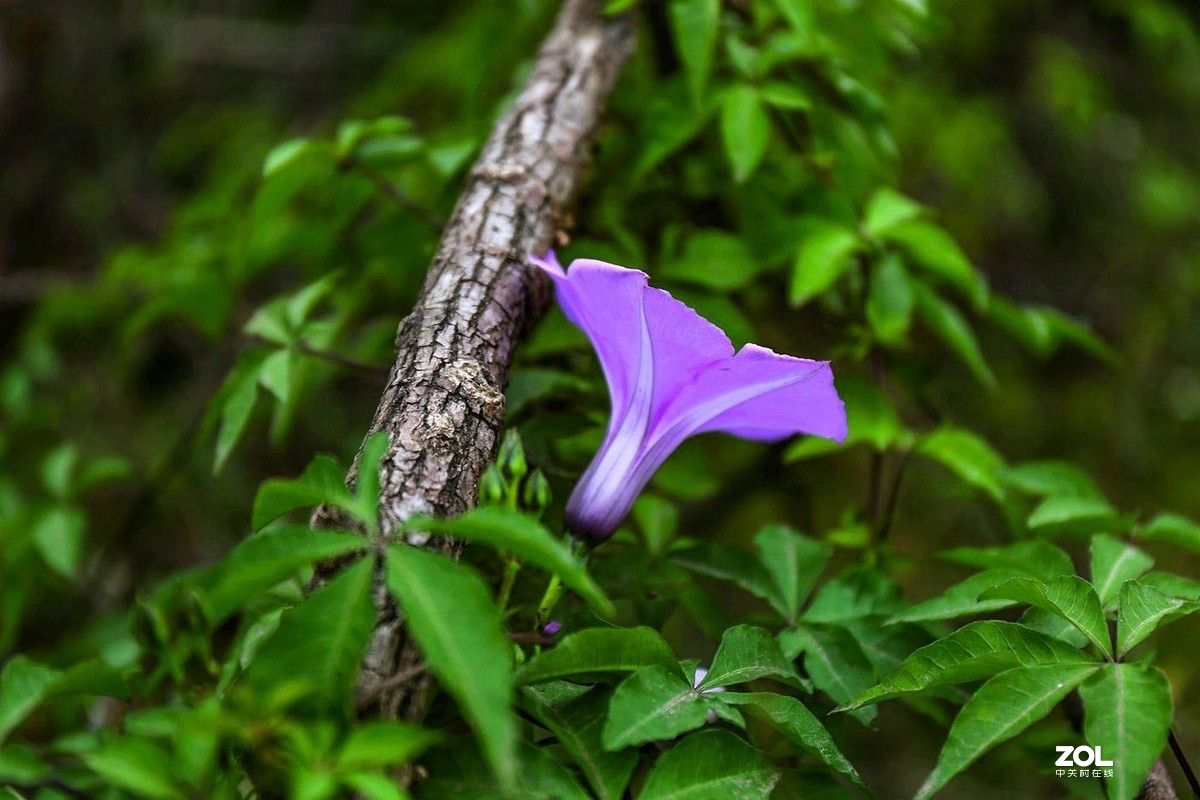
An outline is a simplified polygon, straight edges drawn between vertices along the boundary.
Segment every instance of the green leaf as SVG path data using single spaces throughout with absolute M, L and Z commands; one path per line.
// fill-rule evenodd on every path
M 1169 513 L 1159 515 L 1146 524 L 1135 529 L 1135 537 L 1165 542 L 1200 554 L 1200 524 L 1180 515 Z
M 829 289 L 853 264 L 852 256 L 861 249 L 861 243 L 856 233 L 832 221 L 815 218 L 809 218 L 802 221 L 802 238 L 794 261 L 789 290 L 789 301 L 793 306 L 798 307 Z
M 174 783 L 175 763 L 169 752 L 160 746 L 148 740 L 128 737 L 122 737 L 111 741 L 95 752 L 85 754 L 83 758 L 89 767 L 111 785 L 125 789 L 140 797 L 157 798 L 179 798 L 187 795 Z
M 45 562 L 52 570 L 68 580 L 73 580 L 78 571 L 83 549 L 83 543 L 86 527 L 86 519 L 81 510 L 72 507 L 56 506 L 49 509 L 39 517 L 31 532 L 32 541 Z
M 788 447 L 784 459 L 791 462 L 823 454 L 859 444 L 866 444 L 876 450 L 883 451 L 895 447 L 905 448 L 909 445 L 912 435 L 901 422 L 894 406 L 885 393 L 872 382 L 855 376 L 838 376 L 837 389 L 845 404 L 848 426 L 848 435 L 841 445 L 831 440 L 818 437 L 804 437 Z
M 294 510 L 310 508 L 325 503 L 344 508 L 351 506 L 353 499 L 345 483 L 345 470 L 329 455 L 318 455 L 305 469 L 299 477 L 294 479 L 273 478 L 263 482 L 256 495 L 252 515 L 252 528 L 257 531 L 276 519 Z
M 342 771 L 376 768 L 407 762 L 427 749 L 440 739 L 438 733 L 395 721 L 375 721 L 359 725 L 348 736 L 337 757 L 337 770 Z
M 557 699 L 554 692 L 549 690 L 554 684 L 523 687 L 524 705 L 555 737 L 580 769 L 599 800 L 621 800 L 640 756 L 634 748 L 611 752 L 604 747 L 602 741 L 602 730 L 609 713 L 611 693 L 595 690 L 590 691 L 581 698 L 569 697 L 564 700 Z M 564 684 L 577 689 L 581 688 L 573 684 Z
M 879 341 L 887 345 L 897 346 L 903 343 L 910 327 L 914 304 L 914 292 L 902 260 L 889 254 L 878 261 L 873 267 L 865 310 L 868 323 Z
M 655 665 L 681 672 L 673 652 L 659 633 L 650 627 L 622 628 L 594 628 L 585 629 L 565 637 L 560 643 L 529 660 L 517 671 L 517 683 L 530 684 L 561 678 L 570 678 L 587 681 L 613 673 L 624 673 Z
M 779 644 L 766 629 L 748 625 L 737 625 L 726 630 L 706 676 L 697 688 L 702 690 L 739 684 L 762 678 L 771 678 L 796 688 L 806 688 L 789 660 L 785 658 Z
M 723 99 L 721 109 L 721 133 L 725 152 L 736 182 L 743 183 L 754 173 L 765 154 L 769 139 L 770 123 L 766 112 L 754 87 L 745 84 L 735 86 L 728 90 Z
M 339 776 L 343 786 L 352 790 L 366 800 L 409 800 L 409 795 L 397 786 L 393 778 L 377 773 L 363 772 L 359 773 L 344 774 Z
M 688 283 L 723 292 L 727 292 L 743 288 L 752 282 L 761 271 L 761 261 L 752 254 L 744 238 L 718 229 L 706 229 L 698 231 L 687 238 L 680 256 L 656 272 L 657 276 Z
M 639 800 L 718 800 L 767 798 L 780 777 L 780 771 L 769 757 L 734 734 L 721 730 L 710 730 L 689 735 L 659 758 L 639 795 Z
M 268 178 L 297 161 L 309 151 L 312 143 L 308 139 L 299 138 L 286 141 L 277 145 L 269 152 L 264 161 L 262 176 Z
M 55 448 L 43 461 L 41 467 L 42 482 L 48 493 L 57 500 L 62 501 L 69 500 L 73 493 L 74 476 L 78 462 L 78 448 L 72 443 L 67 443 Z
M 929 288 L 919 284 L 913 284 L 917 312 L 934 334 L 944 341 L 965 364 L 985 388 L 995 389 L 997 385 L 996 379 L 985 359 L 970 324 L 955 306 L 944 300 Z
M 1042 539 L 1016 542 L 1010 545 L 983 548 L 969 547 L 959 548 L 939 553 L 937 557 L 957 563 L 984 569 L 1012 570 L 1031 577 L 1049 580 L 1059 576 L 1076 574 L 1069 554 Z
M 57 670 L 36 663 L 19 654 L 9 659 L 0 675 L 0 744 L 9 734 L 42 700 L 47 689 L 62 674 Z
M 354 681 L 376 619 L 376 611 L 371 598 L 374 566 L 373 559 L 362 559 L 283 614 L 277 629 L 256 651 L 242 678 L 260 692 L 276 691 L 282 686 L 295 685 L 304 690 L 303 705 L 320 713 L 349 714 Z
M 917 800 L 929 798 L 992 747 L 1013 737 L 1047 715 L 1066 695 L 1099 669 L 1099 665 L 1050 665 L 1018 668 L 1004 672 L 986 682 L 964 706 L 956 718 L 933 772 L 916 793 Z
M 686 75 L 690 95 L 694 104 L 699 105 L 704 95 L 708 79 L 711 73 L 717 38 L 720 14 L 720 0 L 672 0 L 669 6 L 669 14 L 675 45 Z
M 837 746 L 830 734 L 813 713 L 806 708 L 801 701 L 793 697 L 771 693 L 723 693 L 715 698 L 721 702 L 743 706 L 748 713 L 765 722 L 788 739 L 861 788 L 865 788 L 857 771 Z
M 1075 625 L 1104 655 L 1111 652 L 1111 643 L 1100 600 L 1091 584 L 1076 576 L 1062 576 L 1047 582 L 1026 578 L 1015 578 L 980 594 L 981 599 L 1002 598 L 1033 606 L 1063 617 Z
M 1095 659 L 1055 639 L 1015 623 L 988 620 L 969 624 L 945 637 L 917 650 L 883 681 L 842 706 L 839 710 L 853 709 L 895 697 L 947 685 L 985 679 L 1015 667 L 1055 664 L 1093 664 Z
M 376 431 L 369 436 L 363 445 L 358 462 L 357 481 L 354 494 L 355 502 L 351 512 L 372 532 L 378 533 L 379 522 L 378 515 L 382 462 L 390 445 L 389 437 L 386 431 Z
M 1113 530 L 1119 526 L 1120 520 L 1115 510 L 1102 498 L 1079 496 L 1060 495 L 1048 497 L 1037 506 L 1027 519 L 1026 523 L 1030 530 L 1045 535 L 1056 535 L 1064 533 L 1089 534 L 1098 531 Z
M 1176 597 L 1187 600 L 1200 600 L 1200 583 L 1174 574 L 1159 572 L 1148 572 L 1139 579 L 1139 583 L 1157 590 L 1172 597 Z
M 943 594 L 905 609 L 891 618 L 890 622 L 921 622 L 950 619 L 963 616 L 982 614 L 1011 606 L 1016 602 L 1008 599 L 995 599 L 981 600 L 980 595 L 985 591 L 1014 578 L 1022 577 L 1022 573 L 1009 568 L 997 568 L 978 573 L 947 589 Z
M 402 544 L 387 548 L 388 585 L 403 609 L 407 626 L 434 674 L 455 700 L 476 731 L 490 765 L 503 786 L 513 787 L 517 777 L 516 745 L 517 739 L 516 717 L 511 707 L 513 697 L 512 650 L 505 636 L 501 616 L 486 585 L 472 570 L 440 555 Z
M 880 570 L 868 567 L 859 567 L 849 569 L 823 585 L 802 617 L 805 622 L 843 624 L 870 616 L 891 615 L 901 608 L 900 589 L 892 579 Z
M 1104 608 L 1109 609 L 1114 607 L 1120 587 L 1127 581 L 1135 579 L 1150 569 L 1154 563 L 1154 559 L 1132 544 L 1103 534 L 1092 536 L 1090 547 L 1091 557 L 1091 576 L 1092 582 Z
M 739 547 L 721 543 L 709 543 L 672 554 L 671 561 L 693 572 L 715 578 L 732 582 L 747 592 L 772 604 L 779 602 L 771 575 L 755 557 Z
M 603 729 L 602 739 L 605 750 L 616 750 L 653 741 L 669 740 L 705 724 L 710 706 L 706 698 L 681 677 L 678 669 L 669 670 L 660 666 L 649 666 L 636 671 L 619 684 L 613 694 L 608 717 Z
M 1114 762 L 1114 776 L 1108 783 L 1108 795 L 1111 800 L 1130 800 L 1135 797 L 1154 763 L 1164 749 L 1172 716 L 1172 700 L 1169 684 L 1161 670 L 1140 663 L 1106 664 L 1078 689 L 1085 708 L 1084 733 L 1088 744 L 1101 749 L 1103 757 Z
M 406 530 L 426 531 L 474 542 L 483 543 L 497 549 L 504 550 L 524 561 L 537 565 L 549 573 L 558 575 L 566 586 L 579 594 L 599 616 L 605 619 L 612 620 L 616 613 L 612 603 L 593 579 L 582 562 L 573 555 L 568 547 L 534 519 L 518 511 L 496 506 L 489 506 L 474 509 L 455 519 L 438 519 L 426 517 L 413 518 L 405 524 Z
M 1200 603 L 1188 601 L 1182 598 L 1172 597 L 1152 587 L 1135 580 L 1128 580 L 1122 584 L 1119 594 L 1117 633 L 1117 644 L 1118 658 L 1122 657 L 1159 627 L 1165 623 L 1200 610 Z
M 760 95 L 764 101 L 774 106 L 790 111 L 808 111 L 812 109 L 814 104 L 809 94 L 794 84 L 777 81 L 770 81 L 760 86 Z
M 1034 461 L 1000 469 L 996 474 L 1002 484 L 1026 494 L 1042 497 L 1053 496 L 1070 496 L 1102 498 L 1102 494 L 1089 475 L 1077 466 L 1069 463 L 1056 461 Z
M 677 531 L 679 520 L 679 510 L 676 504 L 660 497 L 650 494 L 642 494 L 634 504 L 632 514 L 640 530 L 648 552 L 655 557 L 665 554 Z
M 291 350 L 286 348 L 274 351 L 264 360 L 260 368 L 259 379 L 260 384 L 277 399 L 279 403 L 286 404 L 290 395 L 293 371 L 294 359 Z
M 236 371 L 230 375 L 228 387 L 223 393 L 224 395 L 214 455 L 214 474 L 219 473 L 243 433 L 252 413 L 257 399 L 258 387 L 258 374 L 256 369 Z
M 998 502 L 1004 498 L 1004 492 L 996 477 L 996 473 L 1004 464 L 1003 459 L 987 442 L 972 432 L 946 424 L 919 438 L 916 449 L 918 453 L 938 462 L 950 470 L 966 483 L 982 490 Z
M 987 285 L 951 236 L 939 226 L 926 220 L 911 219 L 890 226 L 880 233 L 881 237 L 900 246 L 914 262 L 931 274 L 956 288 L 978 308 L 985 308 L 988 298 Z
M 223 560 L 200 576 L 197 582 L 207 598 L 208 612 L 214 624 L 219 622 L 265 592 L 313 563 L 366 548 L 369 544 L 364 537 L 354 534 L 312 529 L 306 525 L 291 525 L 254 535 L 244 540 Z
M 448 799 L 461 800 L 591 800 L 574 775 L 545 749 L 520 742 L 517 753 L 520 784 L 507 791 L 497 785 L 486 764 L 474 750 L 458 745 L 440 748 L 425 758 L 421 765 L 427 765 L 431 778 L 421 784 L 421 797 L 436 800 Z
M 880 237 L 898 225 L 926 216 L 928 212 L 924 206 L 890 188 L 884 187 L 874 193 L 867 204 L 863 220 L 864 229 L 872 236 Z
M 798 650 L 803 654 L 804 667 L 815 686 L 839 704 L 845 704 L 859 696 L 876 681 L 874 668 L 858 641 L 848 630 L 838 625 L 805 625 L 791 628 L 781 634 L 781 640 L 786 633 L 788 644 L 785 650 L 789 653 Z M 855 707 L 853 715 L 866 726 L 878 712 L 875 708 Z
M 784 525 L 768 525 L 758 532 L 754 541 L 758 548 L 763 566 L 772 579 L 777 599 L 775 607 L 789 622 L 794 621 L 832 554 L 832 546 L 804 536 Z

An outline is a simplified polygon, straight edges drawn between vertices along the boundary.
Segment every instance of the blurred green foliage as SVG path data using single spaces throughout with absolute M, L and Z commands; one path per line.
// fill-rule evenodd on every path
M 969 797 L 1102 796 L 1101 783 L 1055 778 L 1052 745 L 1088 741 L 1120 759 L 1108 796 L 1131 798 L 1173 724 L 1186 752 L 1200 753 L 1195 676 L 1200 502 L 1193 485 L 1200 468 L 1200 140 L 1189 128 L 1200 113 L 1200 18 L 1182 1 L 934 3 L 913 0 L 610 1 L 609 12 L 638 15 L 640 44 L 612 99 L 566 252 L 638 267 L 742 343 L 832 360 L 851 426 L 843 445 L 810 438 L 770 447 L 713 436 L 688 443 L 666 464 L 617 537 L 585 560 L 557 536 L 563 499 L 601 441 L 608 408 L 603 378 L 583 337 L 554 309 L 522 345 L 507 394 L 510 432 L 480 491 L 483 507 L 457 520 L 412 519 L 410 533 L 471 541 L 464 564 L 379 539 L 371 480 L 351 492 L 341 482 L 383 385 L 397 323 L 412 303 L 471 158 L 524 75 L 555 10 L 549 2 L 292 4 L 134 4 L 114 2 L 0 10 L 0 136 L 5 145 L 0 327 L 0 779 L 12 796 L 405 797 L 391 779 L 398 764 L 422 764 L 421 797 L 490 797 L 518 776 L 529 797 L 658 797 L 706 784 L 714 796 L 852 796 L 863 783 L 883 798 L 950 787 Z M 444 690 L 425 727 L 357 719 L 353 679 L 373 624 L 372 555 Z M 307 529 L 307 510 L 323 502 L 343 508 L 368 535 Z M 313 565 L 336 557 L 349 566 L 305 597 Z M 1120 734 L 1114 719 L 1137 713 L 1136 734 Z M 1175 637 L 1150 636 L 1157 626 L 1180 619 Z M 376 464 L 383 443 L 373 439 L 361 459 Z M 541 629 L 552 607 L 564 634 Z M 1000 730 L 995 709 L 1025 723 Z

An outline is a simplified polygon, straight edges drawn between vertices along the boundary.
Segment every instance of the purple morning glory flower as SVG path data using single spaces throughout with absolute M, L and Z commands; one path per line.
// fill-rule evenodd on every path
M 749 439 L 775 441 L 803 432 L 842 441 L 847 431 L 844 406 L 835 389 L 829 363 L 782 355 L 750 343 L 736 353 L 726 333 L 665 291 L 650 287 L 646 273 L 594 260 L 578 259 L 565 271 L 551 250 L 543 259 L 532 255 L 529 260 L 554 280 L 558 302 L 568 318 L 588 335 L 597 353 L 609 387 L 613 412 L 603 444 L 566 503 L 565 520 L 568 529 L 597 543 L 608 539 L 626 516 L 643 487 L 678 445 L 694 434 L 716 430 Z

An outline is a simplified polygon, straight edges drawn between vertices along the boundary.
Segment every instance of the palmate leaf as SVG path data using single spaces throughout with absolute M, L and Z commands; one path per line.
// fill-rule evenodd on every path
M 339 465 L 335 459 L 327 455 L 318 455 L 305 469 L 303 473 L 295 479 L 273 478 L 263 482 L 256 494 L 252 515 L 252 529 L 257 531 L 276 519 L 293 510 L 312 507 L 324 503 L 345 507 L 352 503 L 352 496 L 345 483 L 345 469 Z
M 1131 800 L 1138 792 L 1146 776 L 1166 745 L 1168 729 L 1172 716 L 1172 702 L 1169 684 L 1161 670 L 1140 663 L 1106 664 L 1078 689 L 1085 708 L 1084 733 L 1089 745 L 1100 748 L 1105 758 L 1114 761 L 1114 777 L 1110 780 L 1108 791 L 1110 800 Z
M 1026 522 L 1030 530 L 1042 535 L 1053 535 L 1069 533 L 1084 534 L 1115 530 L 1121 523 L 1120 516 L 1104 498 L 1089 496 L 1053 495 L 1043 500 L 1031 513 Z
M 636 749 L 608 750 L 602 744 L 602 730 L 608 717 L 611 691 L 590 690 L 581 697 L 568 695 L 564 697 L 553 690 L 555 683 L 524 687 L 521 691 L 522 704 L 543 725 L 551 732 L 577 765 L 599 800 L 621 800 L 639 758 Z M 578 689 L 576 684 L 558 684 Z
M 455 519 L 440 519 L 421 517 L 409 520 L 405 525 L 406 530 L 427 531 L 485 544 L 504 551 L 560 577 L 565 585 L 579 594 L 597 614 L 606 619 L 611 619 L 616 615 L 612 603 L 592 578 L 583 563 L 572 554 L 569 548 L 535 520 L 517 511 L 495 506 L 488 506 L 475 509 Z
M 950 619 L 962 616 L 981 614 L 1014 605 L 1016 601 L 1006 598 L 980 600 L 980 594 L 1015 578 L 1023 577 L 1021 573 L 1011 569 L 991 569 L 974 575 L 950 587 L 941 595 L 903 610 L 892 618 L 891 622 L 919 622 Z
M 635 672 L 618 685 L 612 697 L 608 718 L 603 727 L 602 740 L 605 750 L 616 750 L 649 742 L 674 739 L 683 733 L 704 726 L 712 702 L 681 677 L 678 670 L 668 670 L 660 666 L 649 666 Z
M 701 690 L 739 684 L 762 678 L 771 678 L 794 687 L 807 689 L 790 662 L 784 655 L 779 644 L 766 629 L 748 625 L 737 625 L 726 630 L 706 676 L 697 688 Z
M 1101 534 L 1093 537 L 1090 544 L 1091 558 L 1091 576 L 1093 585 L 1105 609 L 1113 608 L 1121 586 L 1127 581 L 1137 578 L 1153 566 L 1155 560 L 1132 544 Z
M 735 797 L 741 800 L 766 800 L 780 777 L 780 771 L 769 757 L 732 733 L 721 730 L 709 730 L 687 736 L 659 759 L 639 795 L 639 800 L 728 800 Z
M 929 273 L 956 288 L 979 309 L 986 307 L 988 299 L 987 284 L 951 236 L 944 230 L 928 220 L 910 218 L 906 221 L 887 226 L 881 233 L 885 239 L 898 245 L 906 251 L 912 261 Z
M 1096 659 L 1058 640 L 1015 623 L 988 620 L 969 624 L 945 637 L 914 652 L 887 678 L 842 706 L 839 710 L 849 710 L 895 697 L 947 685 L 983 679 L 1017 667 L 1056 664 L 1079 665 L 1094 664 Z
M 513 787 L 517 777 L 516 750 L 516 718 L 511 706 L 514 693 L 510 647 L 503 630 L 501 615 L 483 581 L 469 568 L 440 555 L 407 545 L 394 545 L 387 550 L 388 586 L 404 612 L 407 626 L 431 669 L 474 727 L 486 757 L 502 786 Z
M 771 575 L 759 560 L 742 548 L 722 543 L 708 543 L 675 553 L 671 557 L 671 561 L 692 572 L 715 578 L 732 582 L 749 593 L 774 605 L 781 602 Z
M 683 675 L 673 652 L 659 633 L 648 626 L 627 629 L 594 627 L 567 636 L 554 647 L 529 660 L 517 672 L 516 679 L 519 684 L 532 684 L 562 678 L 589 680 L 612 678 L 614 673 L 625 673 L 656 665 Z
M 16 655 L 5 664 L 0 676 L 0 745 L 9 733 L 27 717 L 40 703 L 55 697 L 73 694 L 89 694 L 128 699 L 131 693 L 123 677 L 113 667 L 98 659 L 81 662 L 66 670 L 59 670 L 32 661 L 23 655 Z
M 1061 576 L 1048 582 L 1025 578 L 1015 578 L 980 594 L 981 599 L 1001 598 L 1027 604 L 1061 616 L 1078 628 L 1101 653 L 1107 654 L 1112 650 L 1107 626 L 1098 596 L 1092 586 L 1078 576 Z
M 1135 580 L 1129 580 L 1122 585 L 1119 593 L 1117 635 L 1117 645 L 1118 657 L 1122 657 L 1159 627 L 1165 623 L 1200 610 L 1200 603 L 1170 596 L 1152 587 Z
M 839 704 L 849 703 L 875 682 L 875 673 L 873 665 L 854 636 L 844 626 L 831 625 L 799 625 L 780 633 L 780 641 L 788 655 L 798 652 L 803 654 L 804 667 L 815 686 Z M 874 707 L 853 709 L 853 716 L 866 726 L 876 715 L 877 711 Z
M 987 681 L 963 707 L 956 718 L 933 772 L 916 793 L 917 800 L 930 797 L 992 747 L 1011 738 L 1048 714 L 1067 694 L 1100 668 L 1097 664 L 1087 665 L 1055 665 L 1020 667 L 1003 672 Z
M 755 536 L 755 543 L 759 550 L 762 564 L 771 577 L 776 591 L 777 602 L 772 604 L 789 621 L 794 621 L 807 597 L 832 554 L 832 547 L 826 543 L 810 539 L 785 526 L 779 525 L 768 525 Z
M 1050 580 L 1058 576 L 1075 574 L 1075 569 L 1070 557 L 1066 552 L 1044 540 L 1037 539 L 1017 542 L 1010 545 L 991 547 L 964 547 L 941 552 L 937 557 L 953 562 L 983 569 L 1012 570 L 1030 577 Z
M 739 706 L 751 715 L 763 721 L 801 748 L 819 759 L 830 768 L 840 773 L 857 785 L 863 787 L 862 781 L 856 770 L 840 750 L 829 733 L 816 716 L 797 698 L 771 693 L 723 693 L 715 698 L 720 702 Z

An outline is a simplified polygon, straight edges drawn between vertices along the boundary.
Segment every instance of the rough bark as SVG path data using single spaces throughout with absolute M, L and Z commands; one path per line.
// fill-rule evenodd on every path
M 601 17 L 599 0 L 568 0 L 544 43 L 525 87 L 492 131 L 468 177 L 414 309 L 398 328 L 395 360 L 369 432 L 387 431 L 390 443 L 381 468 L 381 530 L 390 540 L 412 514 L 457 515 L 475 504 L 479 478 L 493 457 L 504 415 L 504 396 L 513 349 L 523 327 L 540 313 L 549 295 L 542 278 L 527 267 L 526 256 L 549 248 L 583 179 L 592 140 L 606 99 L 635 41 L 631 19 Z M 380 580 L 375 589 L 380 616 L 359 682 L 360 709 L 376 709 L 385 716 L 412 719 L 423 715 L 431 678 L 419 669 L 420 655 L 404 635 L 403 623 Z M 409 534 L 408 541 L 457 556 L 460 546 L 452 541 Z M 317 512 L 317 524 L 332 522 L 327 513 Z
M 1135 800 L 1177 800 L 1177 795 L 1164 761 L 1161 757 L 1155 763 L 1151 771 L 1141 788 Z

